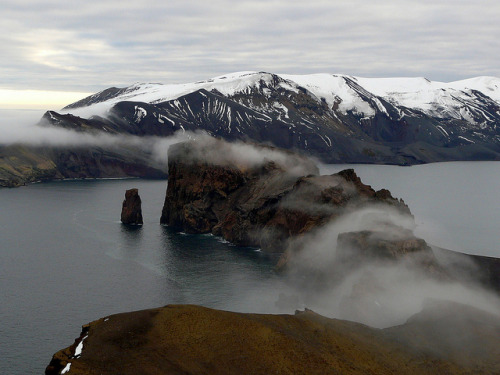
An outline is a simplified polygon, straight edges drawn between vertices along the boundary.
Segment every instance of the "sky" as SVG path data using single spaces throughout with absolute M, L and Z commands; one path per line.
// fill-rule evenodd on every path
M 307 0 L 204 1 L 196 0 L 143 1 L 117 0 L 77 0 L 73 1 L 49 0 L 2 0 L 0 7 L 0 107 L 21 106 L 43 100 L 67 104 L 87 95 L 112 86 L 123 87 L 139 82 L 183 83 L 206 79 L 228 73 L 247 70 L 294 74 L 320 73 L 340 73 L 366 77 L 418 76 L 440 81 L 450 81 L 484 75 L 500 77 L 500 3 L 496 0 L 371 0 Z M 23 94 L 8 90 L 25 90 Z M 8 99 L 17 96 L 13 103 Z

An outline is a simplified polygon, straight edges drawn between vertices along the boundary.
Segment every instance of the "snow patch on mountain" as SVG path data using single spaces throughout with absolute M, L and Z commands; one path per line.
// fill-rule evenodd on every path
M 500 79 L 493 77 L 479 77 L 448 83 L 430 81 L 424 78 L 367 78 L 336 74 L 289 75 L 285 74 L 275 75 L 270 73 L 245 71 L 228 74 L 203 81 L 183 84 L 137 83 L 124 89 L 116 89 L 110 94 L 110 88 L 101 92 L 102 98 L 97 93 L 90 97 L 88 106 L 66 109 L 65 112 L 88 118 L 92 115 L 105 115 L 113 105 L 123 101 L 130 101 L 154 104 L 175 100 L 174 104 L 180 108 L 179 98 L 202 89 L 228 98 L 259 93 L 269 99 L 275 90 L 282 90 L 297 94 L 302 90 L 319 102 L 325 100 L 334 118 L 339 114 L 346 115 L 350 113 L 365 119 L 374 117 L 378 112 L 388 116 L 396 110 L 400 119 L 404 116 L 405 111 L 419 111 L 436 118 L 461 119 L 480 127 L 486 127 L 490 123 L 495 122 L 496 112 L 491 112 L 491 107 L 500 106 Z M 256 110 L 265 116 L 266 112 L 279 110 L 281 119 L 288 119 L 288 110 L 280 103 L 267 104 L 263 103 L 254 105 L 251 100 L 237 99 L 240 104 Z M 136 108 L 136 120 L 140 121 L 146 114 Z M 387 102 L 392 105 L 392 112 L 387 106 Z M 222 106 L 218 112 L 224 112 Z
M 440 118 L 450 118 L 463 119 L 473 123 L 476 122 L 471 108 L 484 117 L 485 113 L 475 103 L 475 97 L 473 90 L 478 91 L 500 104 L 500 79 L 492 77 L 480 77 L 447 83 L 429 80 L 425 78 L 369 78 L 353 77 L 363 88 L 395 105 L 420 110 L 429 115 Z
M 147 116 L 147 111 L 143 108 L 139 106 L 135 106 L 134 122 L 138 123 L 145 117 Z
M 374 109 L 362 98 L 358 92 L 351 87 L 346 79 L 349 76 L 326 74 L 294 75 L 280 74 L 280 77 L 292 81 L 305 88 L 315 95 L 319 100 L 324 99 L 331 109 L 337 106 L 338 110 L 345 114 L 349 111 L 366 116 L 373 116 L 375 113 Z

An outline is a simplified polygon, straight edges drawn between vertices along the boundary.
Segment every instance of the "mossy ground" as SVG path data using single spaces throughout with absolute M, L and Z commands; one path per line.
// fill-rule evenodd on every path
M 271 315 L 234 313 L 187 305 L 180 305 L 115 315 L 90 324 L 82 356 L 71 360 L 71 349 L 55 353 L 61 367 L 71 361 L 71 374 L 222 374 L 420 374 L 495 374 L 500 370 L 493 359 L 486 368 L 479 363 L 460 364 L 454 360 L 456 355 L 451 348 L 443 348 L 445 355 L 437 356 L 420 348 L 424 333 L 418 337 L 419 345 L 413 346 L 405 333 L 405 325 L 391 330 L 374 329 L 357 323 L 325 318 L 312 312 L 306 312 L 295 315 Z M 495 357 L 490 339 L 483 348 Z M 495 333 L 499 331 L 500 324 L 495 320 Z M 411 330 L 414 333 L 416 321 L 412 321 Z

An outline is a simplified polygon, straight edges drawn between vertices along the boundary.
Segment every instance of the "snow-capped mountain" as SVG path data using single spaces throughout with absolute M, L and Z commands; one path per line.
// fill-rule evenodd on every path
M 202 129 L 213 135 L 229 139 L 248 139 L 259 142 L 269 142 L 281 147 L 302 150 L 329 162 L 415 163 L 448 160 L 500 159 L 500 78 L 482 77 L 447 83 L 430 81 L 424 78 L 365 78 L 332 74 L 290 75 L 259 72 L 240 72 L 188 84 L 135 84 L 126 88 L 110 88 L 65 107 L 62 111 L 68 115 L 49 112 L 44 117 L 51 124 L 79 129 L 93 128 L 109 132 L 122 132 L 140 135 L 170 135 L 176 131 Z

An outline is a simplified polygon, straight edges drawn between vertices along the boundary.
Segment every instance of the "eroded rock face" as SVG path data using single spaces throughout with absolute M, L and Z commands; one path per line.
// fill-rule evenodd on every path
M 161 223 L 189 233 L 212 233 L 238 245 L 259 247 L 268 252 L 282 252 L 286 249 L 288 240 L 306 233 L 345 213 L 367 204 L 381 204 L 393 207 L 410 216 L 410 211 L 403 201 L 393 198 L 387 190 L 377 192 L 367 185 L 363 184 L 352 169 L 328 176 L 319 176 L 317 167 L 309 160 L 293 153 L 287 153 L 284 161 L 279 161 L 263 159 L 262 163 L 247 164 L 227 158 L 221 163 L 217 164 L 201 156 L 224 153 L 224 142 L 215 142 L 208 147 L 191 141 L 171 146 L 169 153 L 169 181 L 161 219 Z M 259 146 L 258 150 L 268 152 L 270 148 Z
M 125 195 L 125 199 L 122 204 L 121 221 L 123 224 L 134 225 L 142 225 L 143 221 L 141 203 L 141 199 L 138 193 L 138 189 L 134 188 L 126 191 Z

